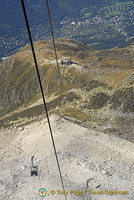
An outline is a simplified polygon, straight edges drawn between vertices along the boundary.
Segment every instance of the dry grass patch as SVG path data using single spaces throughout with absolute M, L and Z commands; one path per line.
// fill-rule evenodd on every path
M 110 85 L 110 83 L 117 87 L 121 87 L 124 81 L 133 71 L 132 69 L 130 70 L 129 70 L 118 72 L 109 73 L 106 77 L 107 80 Z
M 66 107 L 65 109 L 60 111 L 60 113 L 59 112 L 59 110 L 57 114 L 62 114 L 61 115 L 63 116 L 72 118 L 78 120 L 82 122 L 86 122 L 89 118 L 91 116 L 89 116 L 80 110 L 81 109 L 70 107 Z

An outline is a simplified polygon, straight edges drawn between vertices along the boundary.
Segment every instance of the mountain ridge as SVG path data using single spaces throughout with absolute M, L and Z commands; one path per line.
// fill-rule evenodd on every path
M 134 64 L 133 55 L 133 46 L 129 46 L 125 48 L 116 48 L 108 50 L 92 50 L 86 45 L 73 40 L 60 38 L 56 40 L 56 46 L 61 73 L 61 77 L 63 85 L 63 98 L 61 94 L 60 84 L 56 66 L 53 47 L 51 41 L 38 41 L 34 43 L 39 69 L 48 107 L 49 113 L 57 114 L 85 127 L 95 126 L 102 130 L 104 123 L 108 128 L 103 131 L 109 134 L 111 132 L 118 136 L 118 135 L 122 131 L 122 137 L 127 137 L 133 142 L 133 133 L 132 128 L 134 107 L 133 103 L 134 87 L 133 76 L 134 78 L 133 68 Z M 0 126 L 1 128 L 13 126 L 20 126 L 31 122 L 40 118 L 44 115 L 44 107 L 42 103 L 39 86 L 33 60 L 30 45 L 26 45 L 25 47 L 5 61 L 0 64 L 0 72 L 2 75 L 0 81 L 1 86 L 0 89 L 0 110 L 1 115 Z M 71 58 L 73 63 L 69 66 L 61 66 L 60 62 L 61 58 L 66 56 Z

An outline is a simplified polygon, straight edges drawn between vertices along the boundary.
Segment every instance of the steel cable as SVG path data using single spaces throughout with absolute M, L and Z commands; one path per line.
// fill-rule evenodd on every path
M 49 128 L 52 141 L 53 146 L 56 159 L 59 173 L 61 181 L 62 186 L 64 191 L 65 191 L 65 189 L 62 176 L 59 162 L 57 154 L 57 152 L 55 144 L 53 135 L 50 121 L 48 113 L 48 111 L 45 98 L 43 89 L 40 75 L 37 61 L 34 48 L 32 38 L 30 29 L 28 20 L 26 10 L 25 5 L 23 0 L 21 0 L 21 4 L 25 20 L 28 33 L 30 42 L 33 55 L 35 65 L 37 74 L 40 87 L 43 101 L 45 110 L 48 123 Z M 65 200 L 67 200 L 66 195 L 65 196 Z
M 50 27 L 51 33 L 53 44 L 55 55 L 56 62 L 59 78 L 60 82 L 60 86 L 62 97 L 63 100 L 63 85 L 61 77 L 60 66 L 59 68 L 58 58 L 57 54 L 55 41 L 53 28 L 52 23 L 50 9 L 49 8 L 49 4 L 48 0 L 46 0 L 46 3 L 48 12 Z

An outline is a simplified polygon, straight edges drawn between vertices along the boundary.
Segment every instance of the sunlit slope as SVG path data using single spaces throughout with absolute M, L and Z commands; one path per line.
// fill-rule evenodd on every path
M 7 110 L 11 111 L 19 106 L 25 105 L 31 101 L 38 98 L 40 91 L 34 64 L 30 46 L 27 45 L 19 52 L 4 62 L 0 63 L 0 74 L 1 72 L 0 81 L 0 86 L 1 102 L 0 109 L 5 111 Z M 41 41 L 35 43 L 35 49 L 37 54 L 37 58 L 39 66 L 42 81 L 45 92 L 47 95 L 56 93 L 59 94 L 59 86 L 57 70 L 55 65 L 50 63 L 55 62 L 53 47 L 51 42 L 47 41 Z M 57 45 L 58 55 L 61 59 L 63 55 L 67 55 L 71 56 L 75 58 L 75 55 L 80 55 L 87 51 L 89 48 L 85 45 L 72 40 L 72 41 L 68 40 L 64 41 L 64 39 L 58 42 Z M 66 78 L 68 79 L 68 74 Z M 64 71 L 64 67 L 62 70 Z M 66 85 L 66 80 L 65 83 Z
M 114 128 L 114 132 L 119 132 L 122 123 L 126 123 L 126 115 L 132 114 L 134 111 L 134 105 L 133 101 L 134 97 L 134 74 L 133 45 L 123 48 L 117 48 L 109 50 L 92 50 L 86 45 L 73 40 L 59 39 L 56 42 L 57 51 L 61 73 L 62 85 L 60 87 L 60 83 L 56 65 L 52 43 L 49 41 L 39 41 L 34 43 L 42 82 L 49 112 L 57 114 L 82 124 L 87 127 L 91 126 L 111 124 Z M 30 46 L 27 45 L 17 53 L 5 61 L 0 64 L 0 107 L 1 117 L 0 126 L 5 127 L 13 125 L 19 126 L 21 124 L 30 123 L 35 120 L 42 118 L 42 113 L 44 116 L 44 109 L 37 77 L 32 55 Z M 65 56 L 71 58 L 73 63 L 69 66 L 61 66 L 60 59 Z M 130 121 L 123 130 L 125 135 L 131 126 L 132 121 Z M 113 130 L 112 128 L 107 127 L 106 132 Z M 63 89 L 63 95 L 62 97 L 61 88 Z

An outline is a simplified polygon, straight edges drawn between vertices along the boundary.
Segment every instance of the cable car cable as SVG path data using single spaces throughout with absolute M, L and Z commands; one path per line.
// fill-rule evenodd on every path
M 49 128 L 52 141 L 53 146 L 56 159 L 59 173 L 63 189 L 65 192 L 65 189 L 62 176 L 59 162 L 58 158 L 55 144 L 53 135 L 50 121 L 48 113 L 48 111 L 45 98 L 43 89 L 40 75 L 37 61 L 34 48 L 32 38 L 30 29 L 28 20 L 25 6 L 24 1 L 25 0 L 21 0 L 21 4 L 25 20 L 28 33 L 30 42 L 33 55 L 35 65 L 37 73 L 38 78 L 41 91 L 43 101 L 45 110 L 48 123 Z M 67 200 L 66 196 L 65 194 L 65 199 Z
M 46 0 L 47 9 L 49 18 L 49 21 L 51 33 L 53 44 L 55 55 L 56 63 L 58 71 L 58 73 L 60 81 L 60 85 L 62 97 L 63 99 L 63 85 L 61 77 L 60 66 L 59 68 L 58 58 L 57 54 L 55 41 L 53 28 L 52 24 L 51 15 L 50 11 L 49 4 L 48 0 Z

